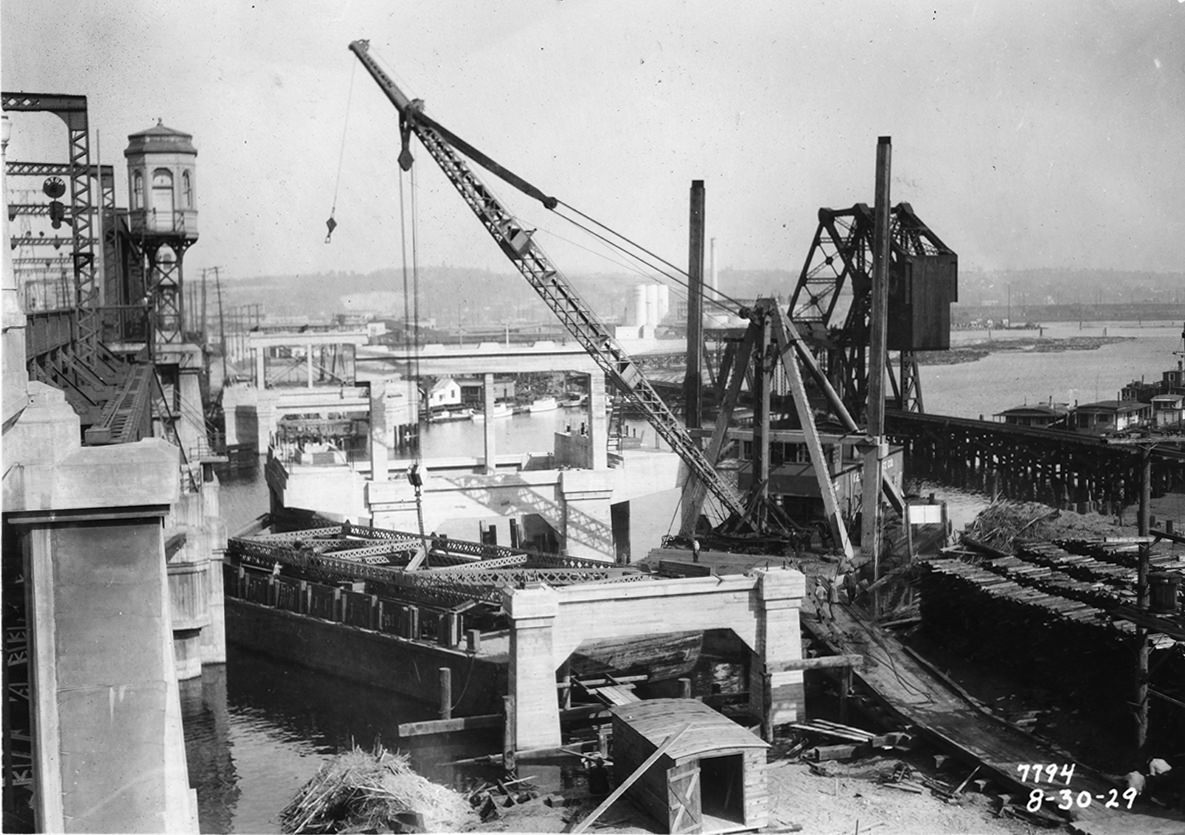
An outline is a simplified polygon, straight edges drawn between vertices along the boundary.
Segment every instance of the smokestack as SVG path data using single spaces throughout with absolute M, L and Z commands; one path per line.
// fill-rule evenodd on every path
M 709 279 L 708 286 L 714 291 L 718 291 L 717 256 L 717 250 L 716 237 L 710 238 L 709 271 Z

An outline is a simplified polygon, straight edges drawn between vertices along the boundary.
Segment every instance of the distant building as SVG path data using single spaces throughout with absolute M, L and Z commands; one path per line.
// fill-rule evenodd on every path
M 1185 394 L 1164 394 L 1153 397 L 1151 401 L 1153 421 L 1153 425 L 1160 427 L 1179 424 L 1185 419 Z
M 437 379 L 426 392 L 426 405 L 429 410 L 439 410 L 462 405 L 461 386 L 453 379 L 449 377 Z
M 481 406 L 484 399 L 484 380 L 479 377 L 467 377 L 456 379 L 460 389 L 461 404 L 468 407 Z M 514 401 L 516 394 L 516 384 L 513 378 L 496 378 L 493 385 L 495 401 Z
M 1124 401 L 1137 401 L 1149 404 L 1156 395 L 1163 393 L 1166 389 L 1164 383 L 1160 381 L 1154 382 L 1147 382 L 1140 380 L 1130 382 L 1121 389 L 1120 399 Z
M 1077 407 L 1073 413 L 1072 425 L 1077 430 L 1098 433 L 1120 431 L 1149 422 L 1152 416 L 1152 404 L 1130 401 L 1110 400 L 1086 404 Z
M 1180 365 L 1175 369 L 1166 370 L 1163 374 L 1162 384 L 1164 393 L 1180 393 L 1185 394 L 1185 370 L 1181 369 Z
M 1040 428 L 1063 427 L 1071 410 L 1067 404 L 1039 404 L 1031 405 L 1027 404 L 1007 409 L 994 415 L 1006 424 Z

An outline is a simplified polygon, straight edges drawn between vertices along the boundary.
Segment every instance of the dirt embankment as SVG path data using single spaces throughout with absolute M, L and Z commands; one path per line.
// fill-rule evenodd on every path
M 1094 350 L 1104 345 L 1131 340 L 1133 337 L 1073 337 L 1062 339 L 1030 338 L 990 340 L 972 343 L 941 351 L 918 352 L 917 356 L 919 364 L 928 365 L 951 365 L 977 361 L 993 353 L 1004 352 L 1034 352 L 1039 353 L 1069 351 Z

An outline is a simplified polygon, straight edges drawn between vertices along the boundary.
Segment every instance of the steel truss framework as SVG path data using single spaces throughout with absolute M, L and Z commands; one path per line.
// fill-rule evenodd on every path
M 863 420 L 868 389 L 867 348 L 870 336 L 871 282 L 874 240 L 873 209 L 866 204 L 857 204 L 846 210 L 819 209 L 819 223 L 789 305 L 790 318 L 797 324 L 851 413 L 859 420 Z M 890 228 L 890 296 L 901 277 L 906 259 L 954 258 L 954 254 L 916 214 L 908 203 L 901 203 L 891 209 Z M 889 362 L 887 368 L 892 390 L 893 407 L 906 411 L 924 412 L 915 352 L 907 349 L 899 352 L 898 371 Z
M 65 173 L 69 178 L 70 208 L 69 220 L 72 230 L 72 251 L 75 281 L 75 308 L 77 312 L 77 353 L 82 362 L 93 363 L 99 340 L 100 321 L 98 307 L 99 293 L 94 248 L 93 224 L 94 212 L 91 178 L 95 168 L 90 161 L 87 100 L 84 95 L 6 93 L 0 94 L 4 111 L 53 113 L 65 122 L 68 133 L 69 162 Z M 52 164 L 28 163 L 23 166 L 13 165 L 8 168 L 9 173 L 43 176 L 50 169 L 57 168 Z
M 128 369 L 101 344 L 100 290 L 97 278 L 94 190 L 93 179 L 98 181 L 103 200 L 114 200 L 114 177 L 112 168 L 91 165 L 86 96 L 55 94 L 6 93 L 0 94 L 3 110 L 10 112 L 49 112 L 64 120 L 68 135 L 68 162 L 7 162 L 7 175 L 32 177 L 65 176 L 69 181 L 70 206 L 64 220 L 71 228 L 67 236 L 26 236 L 12 239 L 10 245 L 61 245 L 68 239 L 72 247 L 68 261 L 73 273 L 72 300 L 67 308 L 30 316 L 26 334 L 28 370 L 32 378 L 62 388 L 85 424 L 99 420 L 103 403 L 116 391 Z

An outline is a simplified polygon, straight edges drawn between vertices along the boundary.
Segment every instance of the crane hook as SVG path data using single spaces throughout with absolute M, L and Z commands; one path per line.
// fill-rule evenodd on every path
M 332 213 L 326 222 L 327 232 L 324 243 L 328 245 L 331 241 L 331 237 L 337 225 L 337 224 Z

